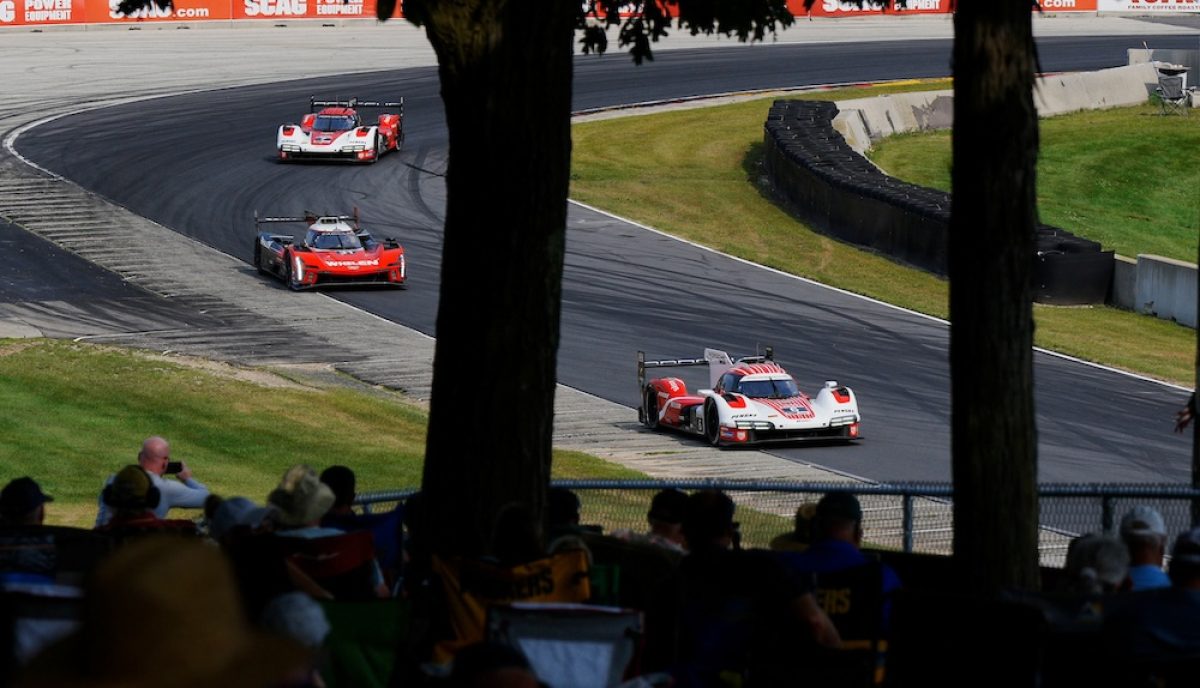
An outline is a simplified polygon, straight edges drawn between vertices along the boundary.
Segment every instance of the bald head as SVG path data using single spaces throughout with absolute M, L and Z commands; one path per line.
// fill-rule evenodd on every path
M 148 472 L 157 475 L 162 476 L 165 472 L 170 455 L 170 445 L 164 438 L 157 436 L 151 436 L 144 441 L 138 455 L 139 465 Z

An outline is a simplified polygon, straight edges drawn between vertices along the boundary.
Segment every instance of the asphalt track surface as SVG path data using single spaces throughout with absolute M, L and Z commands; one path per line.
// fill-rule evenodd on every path
M 435 70 L 417 69 L 295 81 L 152 100 L 61 118 L 28 131 L 16 141 L 20 154 L 149 219 L 248 261 L 254 236 L 253 213 L 339 212 L 357 205 L 371 230 L 400 239 L 408 251 L 411 280 L 408 291 L 339 291 L 344 301 L 426 333 L 434 335 L 442 226 L 446 137 Z M 863 411 L 865 440 L 853 446 L 774 448 L 777 455 L 877 480 L 949 480 L 948 328 L 942 323 L 751 266 L 578 206 L 570 210 L 559 382 L 635 407 L 634 352 L 644 349 L 650 357 L 697 356 L 706 345 L 746 354 L 767 343 L 807 390 L 834 378 L 855 388 Z M 1190 478 L 1190 443 L 1170 431 L 1173 414 L 1187 396 L 1183 391 L 1039 353 L 1035 369 L 1042 482 L 1181 482 Z M 651 63 L 635 68 L 624 55 L 578 59 L 574 91 L 577 110 L 741 90 L 948 75 L 951 45 L 948 40 L 867 44 L 774 45 L 663 52 Z M 279 124 L 299 118 L 311 96 L 405 97 L 406 143 L 403 151 L 369 167 L 318 164 L 281 165 L 274 162 L 274 131 Z M 1114 38 L 1049 38 L 1038 41 L 1043 71 L 1088 70 L 1124 64 L 1130 37 Z M 1194 36 L 1154 37 L 1154 47 L 1194 48 Z

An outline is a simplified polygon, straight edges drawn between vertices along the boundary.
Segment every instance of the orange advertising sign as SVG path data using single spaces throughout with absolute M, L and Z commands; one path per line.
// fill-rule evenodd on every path
M 27 26 L 82 23 L 86 21 L 84 14 L 84 0 L 0 0 L 0 26 Z
M 131 23 L 165 21 L 224 20 L 231 19 L 229 0 L 173 0 L 173 7 L 161 8 L 153 5 L 128 15 L 121 15 L 117 9 L 121 0 L 76 0 L 82 3 L 86 1 L 86 18 L 89 23 Z

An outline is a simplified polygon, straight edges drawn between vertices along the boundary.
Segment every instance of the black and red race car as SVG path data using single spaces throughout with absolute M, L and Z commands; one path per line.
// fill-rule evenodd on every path
M 360 227 L 357 209 L 352 215 L 318 215 L 311 213 L 296 217 L 255 217 L 257 235 L 253 250 L 253 262 L 259 273 L 279 277 L 293 290 L 327 286 L 375 284 L 403 287 L 407 281 L 405 250 L 394 238 L 376 239 Z M 261 231 L 262 225 L 274 223 L 304 223 L 308 227 L 299 243 L 294 236 Z
M 277 138 L 278 160 L 283 161 L 306 159 L 343 160 L 370 163 L 378 161 L 387 151 L 399 151 L 404 141 L 403 124 L 403 99 L 395 102 L 366 101 L 353 98 L 346 100 L 318 100 L 310 97 L 310 112 L 302 117 L 300 124 L 285 124 L 279 128 Z M 394 112 L 386 112 L 371 119 L 363 117 L 360 111 L 369 108 L 393 108 Z

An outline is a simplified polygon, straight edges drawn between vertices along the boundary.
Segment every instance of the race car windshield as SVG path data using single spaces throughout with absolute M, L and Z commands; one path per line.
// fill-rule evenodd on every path
M 361 249 L 362 245 L 357 236 L 348 232 L 326 233 L 319 233 L 313 232 L 306 243 L 311 247 L 320 250 L 344 250 Z
M 794 381 L 790 379 L 778 379 L 776 380 L 767 380 L 741 381 L 738 386 L 737 392 L 746 396 L 754 398 L 770 398 L 777 399 L 794 397 L 801 395 Z
M 353 117 L 347 116 L 317 116 L 312 127 L 314 131 L 323 131 L 328 132 L 345 131 L 354 128 L 356 125 Z

